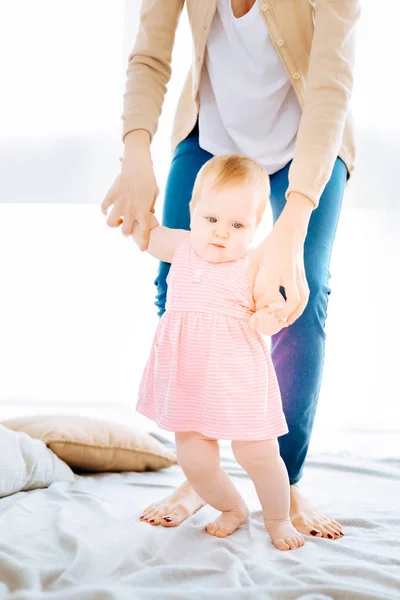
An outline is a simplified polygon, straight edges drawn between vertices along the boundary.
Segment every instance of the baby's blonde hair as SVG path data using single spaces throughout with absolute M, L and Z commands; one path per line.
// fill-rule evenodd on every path
M 240 154 L 226 154 L 228 155 L 215 156 L 204 164 L 198 173 L 194 185 L 191 201 L 189 205 L 191 214 L 197 203 L 202 191 L 205 182 L 211 180 L 211 188 L 220 188 L 226 185 L 231 185 L 249 183 L 260 187 L 260 203 L 257 213 L 257 227 L 259 224 L 263 215 L 270 196 L 270 188 L 269 177 L 265 170 L 258 162 L 251 158 Z

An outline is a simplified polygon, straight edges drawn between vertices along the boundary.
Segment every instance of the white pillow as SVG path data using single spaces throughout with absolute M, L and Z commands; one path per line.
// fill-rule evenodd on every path
M 52 483 L 58 481 L 74 481 L 75 476 L 70 467 L 60 459 L 40 440 L 30 438 L 27 434 L 13 431 L 0 424 L 0 498 L 17 492 L 47 487 Z

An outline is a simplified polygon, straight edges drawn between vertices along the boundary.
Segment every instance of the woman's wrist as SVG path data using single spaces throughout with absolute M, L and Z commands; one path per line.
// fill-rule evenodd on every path
M 124 146 L 125 152 L 133 151 L 138 149 L 145 149 L 150 151 L 151 138 L 150 134 L 147 130 L 143 129 L 139 129 L 128 132 L 124 139 Z
M 130 132 L 125 136 L 124 143 L 124 152 L 122 157 L 120 157 L 121 164 L 121 168 L 129 170 L 136 164 L 139 162 L 148 161 L 151 163 L 151 157 L 150 146 L 151 140 L 150 133 L 146 130 L 139 129 Z
M 306 236 L 309 222 L 314 209 L 314 205 L 310 199 L 302 194 L 297 192 L 291 192 L 288 198 L 284 208 L 278 220 L 281 226 L 288 227 L 298 234 Z
M 275 239 L 283 236 L 286 239 L 290 238 L 295 245 L 303 245 L 306 237 L 310 218 L 314 207 L 313 203 L 305 196 L 296 192 L 292 192 L 289 196 L 284 208 L 271 231 L 260 245 L 261 250 L 270 246 L 270 243 Z

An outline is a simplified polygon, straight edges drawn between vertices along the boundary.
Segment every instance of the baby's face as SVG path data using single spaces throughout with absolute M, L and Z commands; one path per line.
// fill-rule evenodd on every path
M 204 185 L 201 195 L 194 208 L 191 219 L 191 237 L 193 248 L 203 259 L 216 263 L 237 260 L 245 254 L 251 241 L 257 225 L 257 211 L 260 201 L 259 191 L 254 186 L 242 185 L 231 187 L 225 186 L 220 189 L 214 189 Z

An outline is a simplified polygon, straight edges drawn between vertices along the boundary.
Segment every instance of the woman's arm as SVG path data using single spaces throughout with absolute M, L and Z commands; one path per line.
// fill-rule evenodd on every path
M 124 141 L 127 134 L 131 131 L 139 129 L 148 130 L 151 139 L 157 130 L 158 120 L 161 112 L 167 85 L 171 75 L 171 60 L 176 30 L 185 0 L 143 0 L 140 15 L 140 24 L 135 44 L 128 60 L 126 85 L 123 100 L 123 132 L 122 137 Z
M 268 306 L 272 308 L 277 319 L 286 321 L 290 326 L 303 313 L 309 299 L 309 290 L 304 267 L 304 244 L 307 232 L 309 220 L 313 209 L 310 201 L 305 197 L 299 194 L 292 194 L 280 216 L 268 236 L 255 250 L 250 256 L 249 269 L 249 280 L 258 311 Z M 281 285 L 285 288 L 286 301 L 282 303 L 283 297 L 280 292 Z
M 313 4 L 315 8 L 314 30 L 305 89 L 303 110 L 297 135 L 293 160 L 289 172 L 289 186 L 286 192 L 286 200 L 295 192 L 309 198 L 316 208 L 324 188 L 329 180 L 342 143 L 342 137 L 353 87 L 354 73 L 356 25 L 360 16 L 360 0 L 315 0 Z
M 176 28 L 183 5 L 183 0 L 143 0 L 140 16 L 140 26 L 134 47 L 129 57 L 122 115 L 124 151 L 120 172 L 102 203 L 102 212 L 107 218 L 107 226 L 118 227 L 122 222 L 122 234 L 132 235 L 135 222 L 138 223 L 140 233 L 139 246 L 141 250 L 146 250 L 149 237 L 149 218 L 159 192 L 153 169 L 150 148 L 151 141 L 157 127 L 166 89 L 171 73 L 171 58 Z M 112 207 L 109 216 L 107 210 Z
M 171 263 L 177 246 L 188 233 L 186 230 L 174 229 L 160 226 L 154 214 L 150 214 L 150 230 L 149 241 L 147 249 L 147 252 L 154 257 L 163 262 Z M 135 242 L 139 245 L 139 238 L 140 234 L 137 227 L 135 227 L 132 236 Z
M 272 231 L 260 246 L 250 267 L 250 278 L 254 280 L 254 271 L 257 275 L 254 290 L 258 310 L 266 306 L 276 307 L 275 316 L 292 324 L 303 312 L 308 302 L 309 290 L 304 267 L 304 244 L 312 211 L 317 207 L 324 188 L 329 180 L 340 148 L 353 85 L 353 76 L 355 53 L 355 27 L 360 15 L 360 0 L 314 0 L 315 14 L 314 31 L 305 91 L 304 104 L 292 163 L 289 172 L 289 184 L 286 194 L 286 204 Z M 282 297 L 279 291 L 280 286 L 284 287 L 287 300 L 284 307 L 280 308 Z M 276 11 L 282 5 L 276 4 Z

